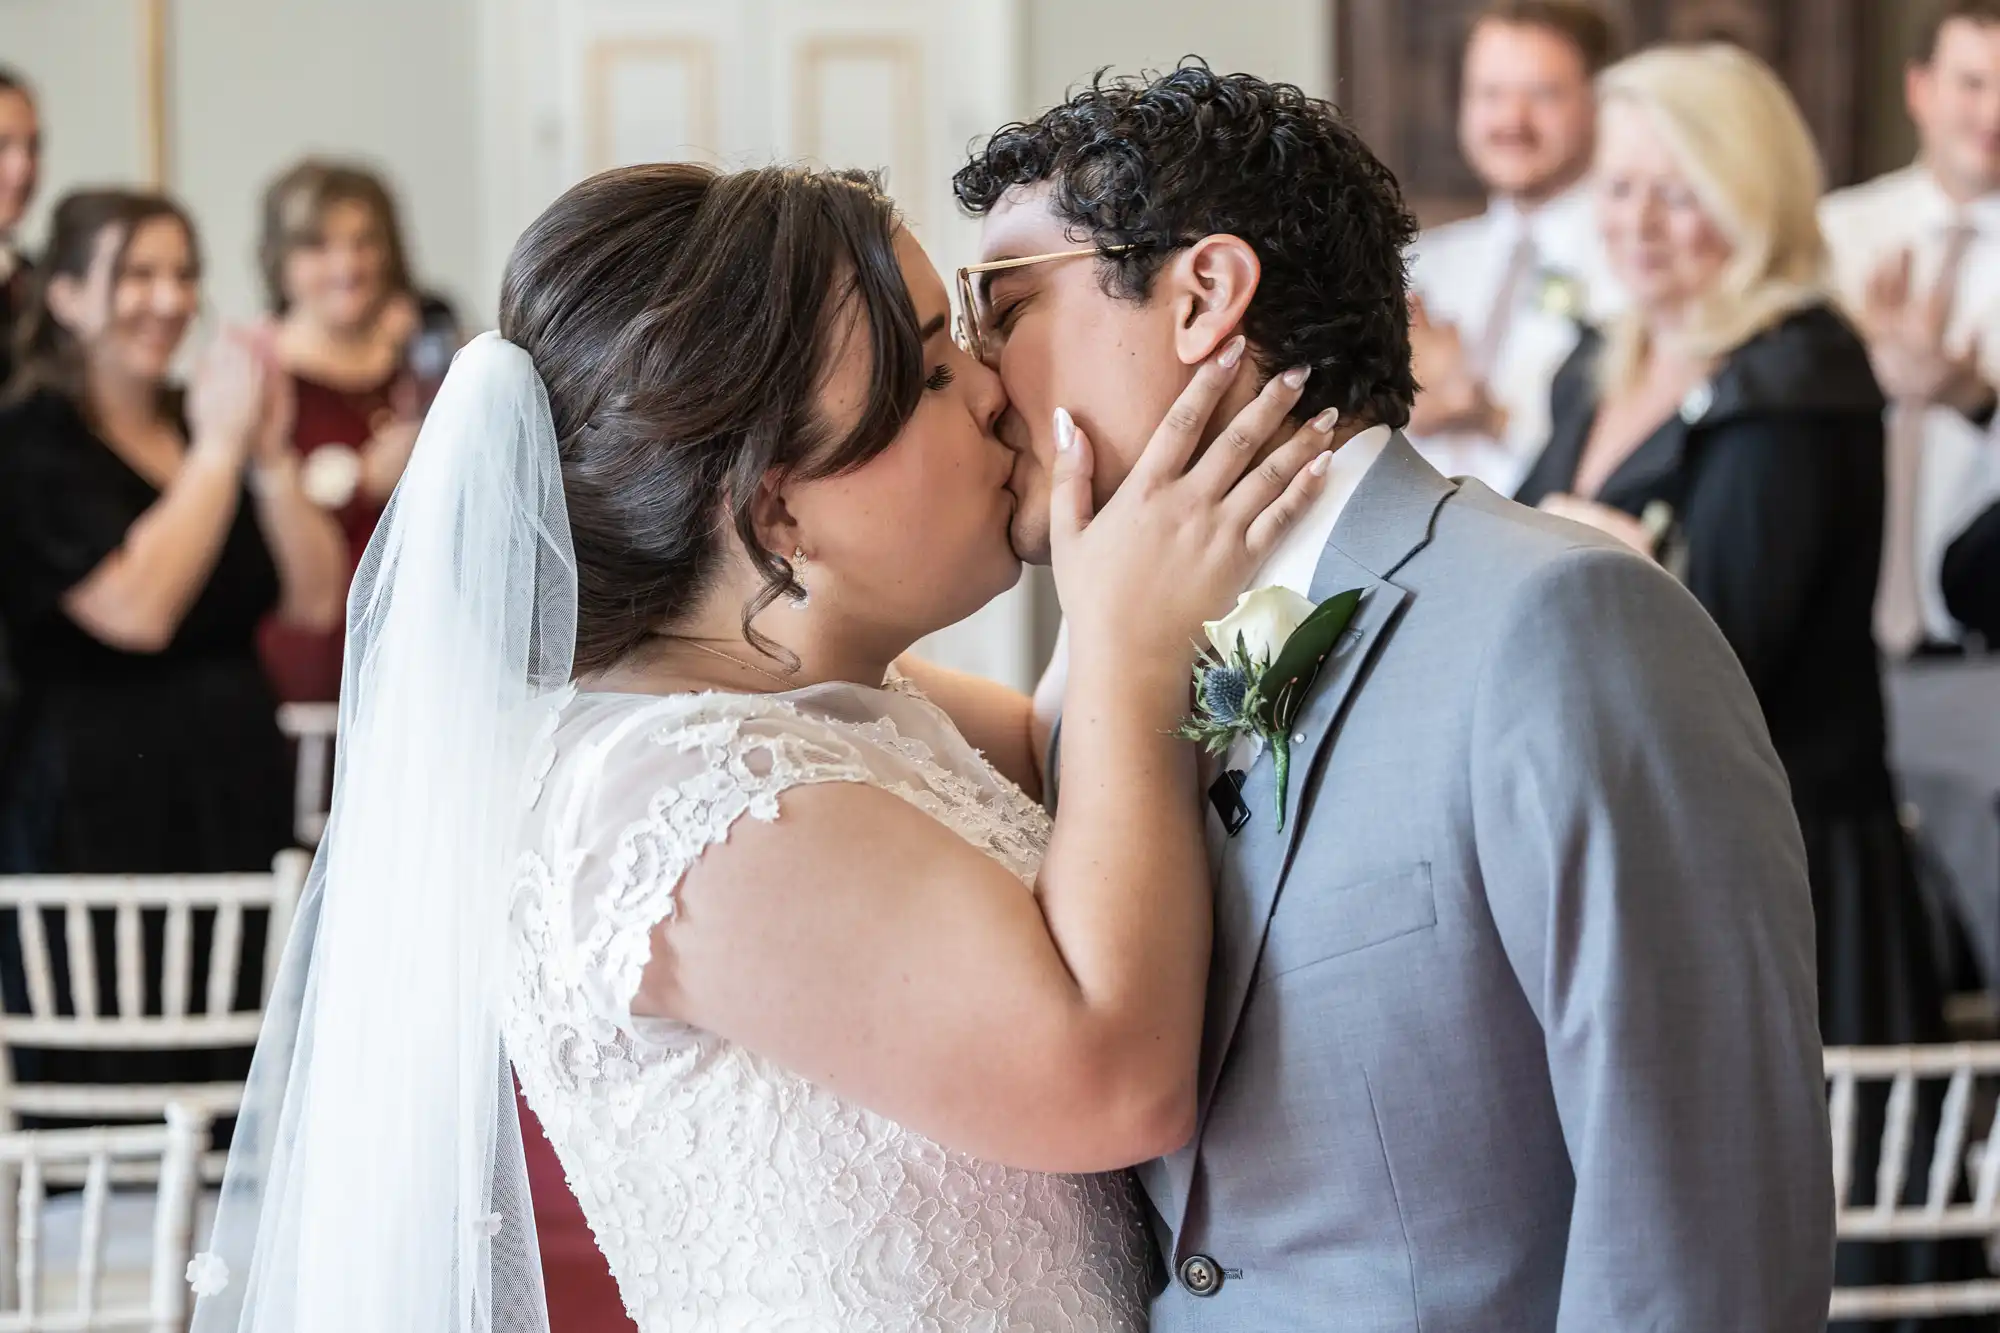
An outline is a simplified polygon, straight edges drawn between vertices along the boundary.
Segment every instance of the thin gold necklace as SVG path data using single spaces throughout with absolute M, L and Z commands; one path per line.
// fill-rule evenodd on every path
M 798 688 L 796 683 L 755 665 L 691 639 L 680 639 L 675 641 L 742 669 L 749 670 L 774 682 L 787 691 Z

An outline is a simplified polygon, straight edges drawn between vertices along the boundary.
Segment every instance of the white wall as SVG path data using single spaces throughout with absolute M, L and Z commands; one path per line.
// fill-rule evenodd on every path
M 320 152 L 358 158 L 383 171 L 400 197 L 403 224 L 420 278 L 460 302 L 471 319 L 490 318 L 494 287 L 481 268 L 476 244 L 479 184 L 473 0 L 173 0 L 173 188 L 195 208 L 209 247 L 212 303 L 227 314 L 256 310 L 262 297 L 253 261 L 262 189 L 275 174 L 304 152 Z
M 30 237 L 40 237 L 48 205 L 62 192 L 78 185 L 127 181 L 140 177 L 147 168 L 143 124 L 142 53 L 137 0 L 91 0 L 87 3 L 65 3 L 61 0 L 18 0 L 0 5 L 0 58 L 35 84 L 41 113 L 44 149 L 40 196 L 26 227 Z
M 170 0 L 169 187 L 189 205 L 201 227 L 208 263 L 207 304 L 225 318 L 243 318 L 262 310 L 254 259 L 260 193 L 269 179 L 304 152 L 326 152 L 357 158 L 383 171 L 402 197 L 405 228 L 422 276 L 464 304 L 474 320 L 489 317 L 494 297 L 476 245 L 479 184 L 473 0 Z M 142 180 L 149 162 L 141 0 L 9 0 L 0 6 L 0 58 L 20 68 L 37 87 L 47 143 L 43 189 L 26 234 L 37 244 L 49 203 L 76 184 Z
M 1332 0 L 1240 0 L 1223 7 L 1204 0 L 1017 0 L 1018 32 L 1012 35 L 1019 69 L 1009 115 L 1029 117 L 1055 102 L 1102 65 L 1121 72 L 1170 67 L 1186 54 L 1201 54 L 1221 70 L 1247 70 L 1297 83 L 1322 96 L 1332 85 Z M 563 157 L 559 80 L 549 75 L 563 44 L 560 24 L 548 13 L 560 0 L 484 0 L 488 111 L 487 236 L 482 250 L 487 290 L 495 286 L 512 238 L 569 179 L 544 161 Z M 644 25 L 650 12 L 664 16 L 685 0 L 599 0 L 605 8 L 625 13 L 624 22 Z M 933 0 L 935 7 L 961 9 L 972 32 L 996 6 L 989 0 Z M 769 0 L 714 0 L 717 26 L 728 26 L 719 11 L 726 5 L 761 23 Z M 995 125 L 971 125 L 956 119 L 932 129 L 960 145 Z M 967 41 L 958 58 L 979 69 L 982 54 L 1005 37 Z M 536 50 L 521 53 L 519 33 L 535 34 L 544 77 L 535 81 Z
M 1038 111 L 1064 98 L 1069 87 L 1086 81 L 1099 66 L 1110 65 L 1114 74 L 1173 67 L 1183 55 L 1198 54 L 1222 72 L 1242 71 L 1298 84 L 1314 95 L 1328 96 L 1332 74 L 1332 0 L 1046 0 L 1026 0 L 1026 80 L 1024 113 Z

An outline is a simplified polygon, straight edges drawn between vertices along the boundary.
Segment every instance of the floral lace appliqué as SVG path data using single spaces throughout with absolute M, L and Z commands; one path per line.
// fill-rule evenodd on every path
M 1127 1175 L 1060 1176 L 1014 1171 L 949 1151 L 709 1033 L 620 1018 L 649 956 L 651 929 L 675 913 L 677 885 L 689 866 L 741 819 L 777 820 L 781 792 L 806 782 L 862 781 L 894 791 L 1029 882 L 1047 845 L 1049 820 L 1039 806 L 986 769 L 953 771 L 924 740 L 903 734 L 889 718 L 857 723 L 805 717 L 784 700 L 738 699 L 673 718 L 649 732 L 650 742 L 683 759 L 680 772 L 606 848 L 564 846 L 555 837 L 522 859 L 514 887 L 515 972 L 507 1020 L 508 1052 L 642 1333 L 700 1329 L 1114 1333 L 1143 1329 L 1149 1264 L 1135 1190 Z M 560 758 L 547 779 L 553 791 L 564 774 Z

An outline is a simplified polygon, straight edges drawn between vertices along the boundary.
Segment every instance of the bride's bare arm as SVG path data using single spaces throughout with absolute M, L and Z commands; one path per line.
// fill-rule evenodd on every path
M 791 788 L 774 823 L 743 822 L 683 878 L 676 914 L 658 929 L 634 1008 L 715 1031 L 944 1143 L 1007 1164 L 1052 1171 L 1121 1167 L 1179 1146 L 1191 1133 L 1212 913 L 1192 747 L 1171 735 L 1187 708 L 1194 625 L 1223 606 L 1320 487 L 1326 436 L 1306 429 L 1259 467 L 1240 475 L 1297 395 L 1297 383 L 1259 397 L 1192 468 L 1186 465 L 1207 410 L 1176 410 L 1117 497 L 1089 525 L 1088 446 L 1079 434 L 1057 489 L 1057 562 L 1074 572 L 1062 809 L 1033 895 L 994 860 L 896 795 L 853 783 Z M 1196 383 L 1221 396 L 1206 368 Z
M 776 824 L 739 824 L 726 847 L 712 850 L 684 879 L 677 914 L 658 932 L 640 995 L 661 1011 L 727 1037 L 842 1095 L 946 1144 L 990 1160 L 1038 1170 L 1084 1171 L 1127 1165 L 1180 1145 L 1191 1131 L 1199 999 L 1207 944 L 1205 892 L 1163 857 L 1141 855 L 1107 876 L 1097 863 L 1131 824 L 1063 837 L 1052 851 L 1042 899 L 948 828 L 891 793 L 847 783 L 796 788 L 784 794 Z M 1101 879 L 1096 893 L 1062 893 L 1061 882 L 1081 874 Z M 1142 892 L 1135 877 L 1149 869 L 1159 878 Z
M 1086 1171 L 1120 1167 L 1179 1147 L 1192 1131 L 1210 916 L 1191 747 L 1170 736 L 1187 698 L 1183 667 L 1081 659 L 1073 667 L 1064 808 L 1033 895 L 1000 864 L 897 795 L 851 782 L 792 788 L 773 824 L 743 822 L 682 880 L 677 914 L 655 932 L 653 957 L 639 988 L 643 1006 L 725 1036 L 915 1130 L 987 1159 L 1039 1170 Z

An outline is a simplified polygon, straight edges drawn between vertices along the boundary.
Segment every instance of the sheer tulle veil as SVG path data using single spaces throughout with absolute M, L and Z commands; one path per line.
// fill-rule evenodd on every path
M 424 425 L 408 469 L 365 554 L 350 596 L 332 812 L 270 1000 L 209 1243 L 193 1266 L 196 1332 L 546 1333 L 548 1316 L 501 1022 L 508 972 L 509 883 L 544 698 L 569 682 L 576 625 L 576 577 L 550 405 L 530 356 L 493 333 L 460 352 Z

